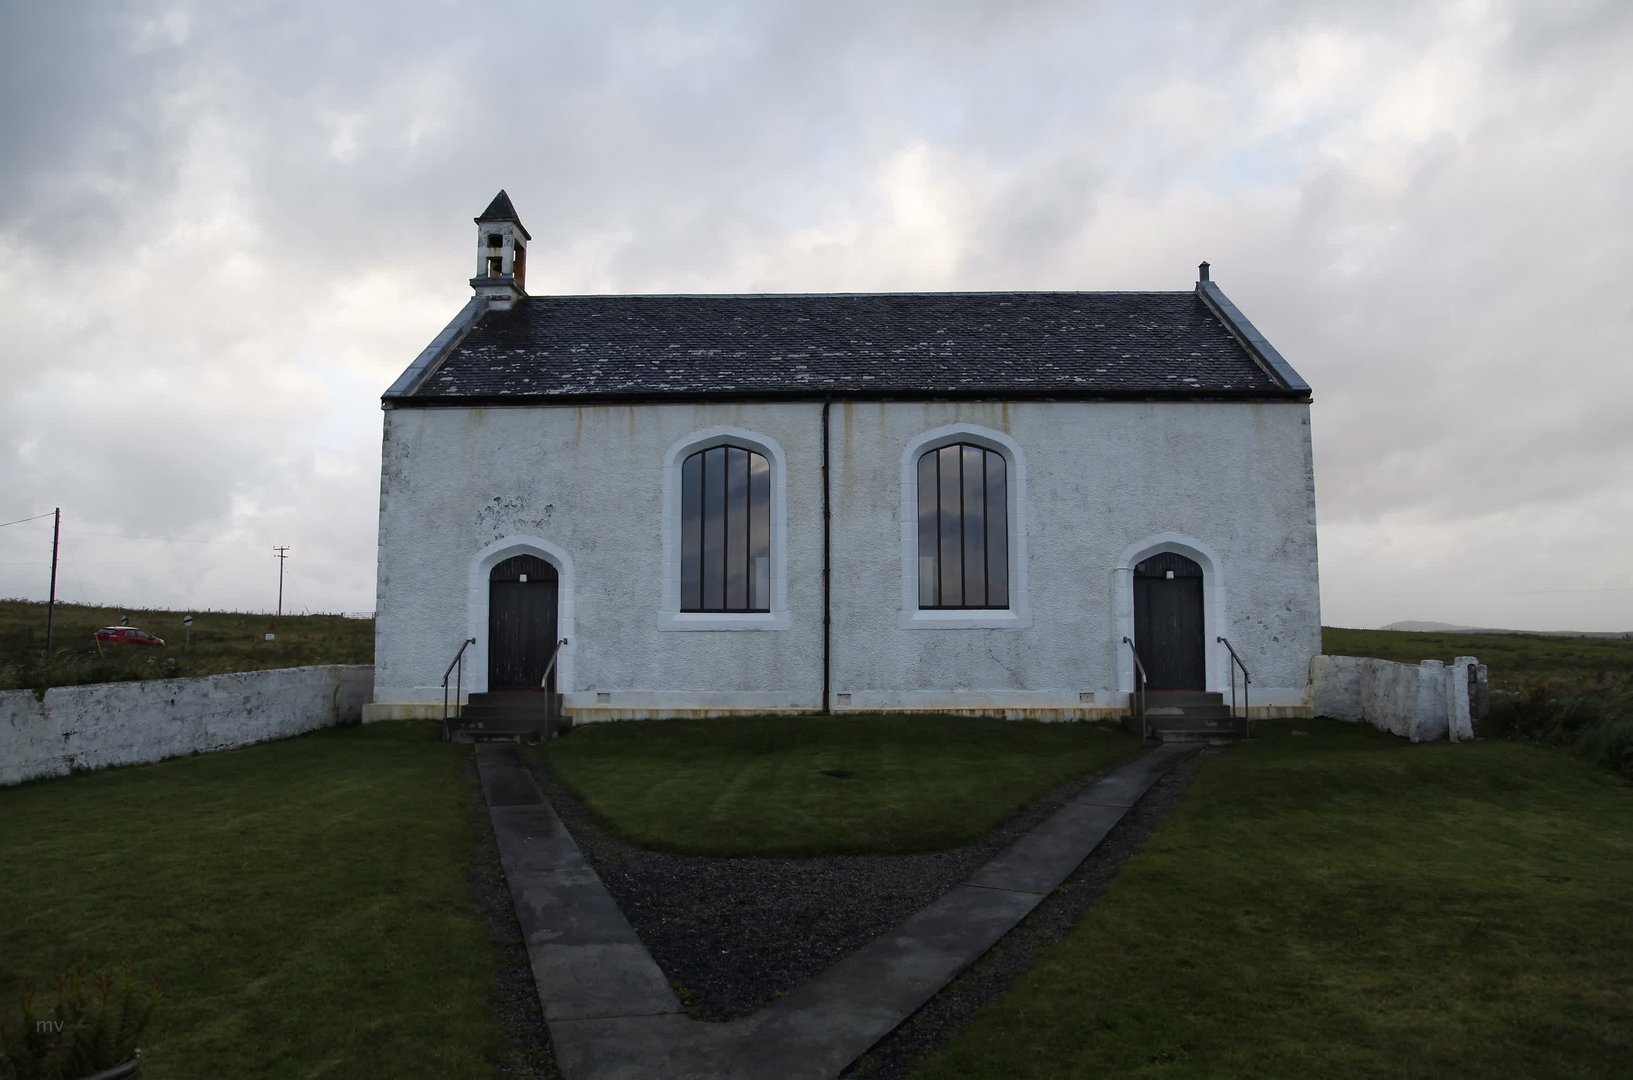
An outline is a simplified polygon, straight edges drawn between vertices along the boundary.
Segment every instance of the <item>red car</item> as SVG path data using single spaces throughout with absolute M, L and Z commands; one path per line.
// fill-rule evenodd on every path
M 93 636 L 97 642 L 108 644 L 127 644 L 145 646 L 165 646 L 164 640 L 147 631 L 128 626 L 108 626 L 96 630 Z

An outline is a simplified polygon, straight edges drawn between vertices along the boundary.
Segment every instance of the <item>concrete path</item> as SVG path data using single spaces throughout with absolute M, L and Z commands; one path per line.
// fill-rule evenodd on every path
M 544 797 L 513 746 L 483 744 L 476 751 L 483 788 L 558 1064 L 567 1080 L 614 1078 L 834 1077 L 985 952 L 1071 874 L 1152 784 L 1198 745 L 1173 744 L 1154 749 L 1086 787 L 1073 800 L 917 914 L 749 1017 L 719 1024 L 687 1018 L 663 975 Z

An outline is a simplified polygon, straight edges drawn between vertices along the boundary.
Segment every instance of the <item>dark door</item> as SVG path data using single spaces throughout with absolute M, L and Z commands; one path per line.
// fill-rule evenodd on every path
M 541 689 L 557 635 L 558 576 L 554 566 L 533 555 L 516 555 L 497 564 L 490 575 L 488 662 L 488 690 Z M 555 689 L 555 671 L 551 668 L 548 689 Z
M 1146 669 L 1150 690 L 1203 690 L 1205 685 L 1205 661 L 1202 570 L 1196 562 L 1174 552 L 1152 556 L 1136 566 L 1134 577 L 1135 646 Z

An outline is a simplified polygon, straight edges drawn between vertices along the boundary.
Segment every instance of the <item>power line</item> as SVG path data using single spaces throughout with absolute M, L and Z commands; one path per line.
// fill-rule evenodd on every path
M 157 542 L 227 546 L 249 548 L 257 546 L 249 543 L 236 541 L 197 540 L 169 537 L 136 536 L 128 534 L 85 530 L 76 530 L 75 536 L 96 536 L 148 542 Z
M 54 516 L 54 512 L 52 512 L 3 523 L 0 523 L 0 527 L 4 527 L 21 523 L 49 518 Z

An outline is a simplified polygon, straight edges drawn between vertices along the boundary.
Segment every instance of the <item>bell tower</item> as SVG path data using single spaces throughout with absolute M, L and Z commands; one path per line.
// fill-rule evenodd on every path
M 525 295 L 526 243 L 532 239 L 522 224 L 506 192 L 501 190 L 482 213 L 474 219 L 478 227 L 477 264 L 476 276 L 469 281 L 477 296 L 487 299 L 489 310 L 508 310 Z

